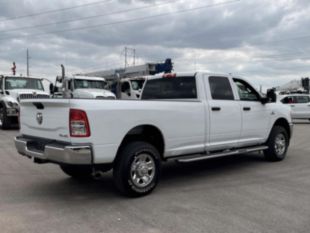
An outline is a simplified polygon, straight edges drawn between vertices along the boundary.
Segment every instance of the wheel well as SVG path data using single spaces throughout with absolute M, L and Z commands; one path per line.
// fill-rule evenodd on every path
M 117 155 L 118 154 L 122 147 L 123 147 L 130 142 L 137 141 L 144 141 L 149 143 L 155 147 L 158 151 L 162 159 L 163 159 L 164 149 L 164 140 L 163 136 L 161 132 L 157 127 L 150 125 L 141 125 L 133 128 L 128 132 L 122 141 L 118 149 Z
M 291 137 L 290 127 L 288 122 L 287 120 L 283 118 L 279 118 L 274 124 L 274 126 L 280 126 L 284 127 L 288 134 L 289 138 Z

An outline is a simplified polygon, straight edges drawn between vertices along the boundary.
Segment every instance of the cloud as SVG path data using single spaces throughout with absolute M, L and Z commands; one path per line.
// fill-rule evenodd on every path
M 125 46 L 136 48 L 139 63 L 163 60 L 167 57 L 171 57 L 174 61 L 176 71 L 189 71 L 200 69 L 223 73 L 234 73 L 244 75 L 253 79 L 253 83 L 272 86 L 285 82 L 290 79 L 307 75 L 310 59 L 307 28 L 310 26 L 310 2 L 305 0 L 251 1 L 239 1 L 227 3 L 223 0 L 200 1 L 196 0 L 188 1 L 182 0 L 168 1 L 130 0 L 108 1 L 79 8 L 13 20 L 5 20 L 18 16 L 29 15 L 45 11 L 70 7 L 79 4 L 93 3 L 95 1 L 65 1 L 13 0 L 0 3 L 0 72 L 8 72 L 11 61 L 16 61 L 20 73 L 25 73 L 25 52 L 28 47 L 31 55 L 31 73 L 36 76 L 45 75 L 53 77 L 59 73 L 59 64 L 63 63 L 67 65 L 67 70 L 72 73 L 121 67 L 125 63 L 121 52 Z M 25 29 L 12 32 L 4 32 L 9 30 L 69 20 L 73 22 Z M 97 15 L 106 15 L 83 20 L 78 19 Z M 181 11 L 205 6 L 203 8 L 187 12 Z M 84 28 L 82 31 L 72 29 Z

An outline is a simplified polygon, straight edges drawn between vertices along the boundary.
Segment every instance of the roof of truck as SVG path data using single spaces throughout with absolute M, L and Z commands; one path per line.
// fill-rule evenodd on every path
M 222 76 L 227 77 L 232 75 L 230 74 L 213 73 L 206 71 L 199 71 L 195 72 L 180 72 L 166 73 L 162 73 L 151 76 L 144 76 L 148 79 L 154 79 L 163 78 L 165 76 L 169 76 L 182 77 L 186 76 L 187 77 L 192 77 L 196 75 L 197 73 L 201 73 L 205 74 L 209 76 Z
M 75 79 L 86 80 L 102 81 L 105 81 L 105 78 L 100 77 L 86 76 L 76 75 L 72 77 Z
M 37 79 L 42 79 L 44 78 L 31 77 L 23 76 L 8 74 L 0 74 L 0 77 L 11 78 L 22 78 Z

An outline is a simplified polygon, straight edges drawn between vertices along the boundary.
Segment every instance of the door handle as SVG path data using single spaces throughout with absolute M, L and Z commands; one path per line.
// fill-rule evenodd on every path
M 222 109 L 219 107 L 212 107 L 211 110 L 214 111 L 220 111 Z
M 295 105 L 291 105 L 291 107 L 295 107 Z
M 250 111 L 251 109 L 251 107 L 243 107 L 243 110 L 246 111 Z

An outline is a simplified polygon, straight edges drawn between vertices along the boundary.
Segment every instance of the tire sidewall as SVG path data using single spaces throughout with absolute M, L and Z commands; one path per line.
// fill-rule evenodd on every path
M 0 123 L 2 123 L 0 127 L 3 129 L 7 129 L 9 127 L 9 123 L 8 120 L 9 120 L 6 114 L 6 106 L 3 104 L 2 103 L 0 109 L 2 109 L 1 111 L 3 112 L 3 116 L 2 119 L 0 119 L 2 122 Z
M 139 143 L 132 143 L 123 151 L 122 156 L 123 161 L 120 169 L 122 174 L 121 178 L 124 186 L 123 191 L 130 196 L 142 196 L 152 192 L 157 185 L 160 175 L 160 159 L 158 151 L 151 145 L 147 143 L 141 142 Z M 136 157 L 141 154 L 147 154 L 151 156 L 154 162 L 155 168 L 155 173 L 151 183 L 144 187 L 139 187 L 135 185 L 131 178 L 131 166 Z M 127 152 L 129 154 L 124 154 Z
M 286 131 L 283 127 L 275 126 L 272 131 L 271 136 L 268 143 L 269 147 L 268 153 L 271 154 L 267 157 L 269 157 L 269 159 L 278 161 L 283 160 L 286 156 L 286 154 L 288 149 L 289 141 L 288 135 Z M 276 152 L 275 147 L 275 143 L 276 139 L 279 134 L 281 134 L 284 136 L 285 140 L 285 151 L 281 154 L 280 155 Z

